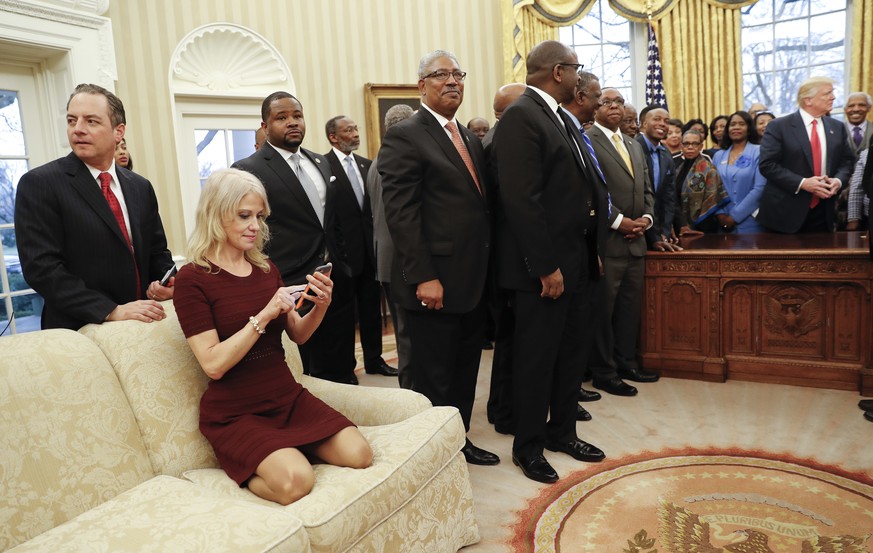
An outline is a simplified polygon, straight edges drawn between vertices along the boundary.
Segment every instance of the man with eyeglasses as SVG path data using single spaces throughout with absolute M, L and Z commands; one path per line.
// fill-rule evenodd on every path
M 628 384 L 624 380 L 646 383 L 658 381 L 658 374 L 640 369 L 637 358 L 644 275 L 644 260 L 648 246 L 644 234 L 654 224 L 654 197 L 645 156 L 640 144 L 620 133 L 620 122 L 624 115 L 625 100 L 615 88 L 607 88 L 602 91 L 601 104 L 595 114 L 595 123 L 588 132 L 605 176 L 613 207 L 609 220 L 609 228 L 603 261 L 604 281 L 598 298 L 597 311 L 598 321 L 593 350 L 588 366 L 592 373 L 594 387 L 613 395 L 633 396 L 638 393 L 637 388 Z
M 599 278 L 597 237 L 606 230 L 602 223 L 608 210 L 606 199 L 597 188 L 594 163 L 580 135 L 559 105 L 572 99 L 579 81 L 579 63 L 574 51 L 558 41 L 545 41 L 533 47 L 526 60 L 528 89 L 503 113 L 492 143 L 492 160 L 498 176 L 501 212 L 498 222 L 497 284 L 511 292 L 514 317 L 512 403 L 515 437 L 512 448 L 512 460 L 529 479 L 547 483 L 558 481 L 558 474 L 543 455 L 544 449 L 564 453 L 580 461 L 597 462 L 606 458 L 601 449 L 578 438 L 576 431 L 577 397 L 581 382 L 586 338 L 592 334 L 589 326 L 593 281 Z
M 454 54 L 437 49 L 420 60 L 418 87 L 423 103 L 415 115 L 391 127 L 385 135 L 378 157 L 378 170 L 382 178 L 385 218 L 396 249 L 391 279 L 392 289 L 405 315 L 411 346 L 413 390 L 423 393 L 434 405 L 450 405 L 459 409 L 465 428 L 469 432 L 485 324 L 483 299 L 491 254 L 491 219 L 486 168 L 481 141 L 455 119 L 455 115 L 463 100 L 465 74 Z M 468 464 L 493 465 L 499 463 L 499 456 L 474 446 L 468 439 L 462 449 Z

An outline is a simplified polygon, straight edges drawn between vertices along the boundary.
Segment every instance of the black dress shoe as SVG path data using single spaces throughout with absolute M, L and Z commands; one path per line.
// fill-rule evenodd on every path
M 497 465 L 500 461 L 498 456 L 492 453 L 477 447 L 472 444 L 468 439 L 461 451 L 464 455 L 467 462 L 471 464 L 480 465 Z
M 545 447 L 551 451 L 566 453 L 577 460 L 587 462 L 601 462 L 605 457 L 604 452 L 595 446 L 577 438 L 568 442 L 563 443 L 547 442 Z
M 345 383 L 352 385 L 359 385 L 358 377 L 354 374 L 353 373 L 347 380 Z
M 624 369 L 618 369 L 617 374 L 620 379 L 629 380 L 642 383 L 649 383 L 658 381 L 660 376 L 656 373 L 637 368 L 626 368 Z
M 866 420 L 873 422 L 873 411 L 865 411 L 864 415 L 863 415 Z
M 537 455 L 530 457 L 524 457 L 516 456 L 513 452 L 512 460 L 515 465 L 520 467 L 525 476 L 533 480 L 544 483 L 555 483 L 558 479 L 558 475 L 542 454 Z
M 385 376 L 389 376 L 396 377 L 399 373 L 398 369 L 390 366 L 383 360 L 380 359 L 378 364 L 374 367 L 366 367 L 365 370 L 367 374 L 380 374 Z
M 873 411 L 873 399 L 866 399 L 864 400 L 860 400 L 858 404 L 859 408 L 865 411 Z
M 580 405 L 577 404 L 576 417 L 576 421 L 588 421 L 592 420 L 591 414 L 584 408 Z
M 596 379 L 592 382 L 594 387 L 613 395 L 624 396 L 635 396 L 638 392 L 636 388 L 623 382 L 621 379 L 616 377 L 608 380 L 598 380 Z
M 601 394 L 597 392 L 580 388 L 578 395 L 578 401 L 583 402 L 591 402 L 596 401 L 601 399 Z

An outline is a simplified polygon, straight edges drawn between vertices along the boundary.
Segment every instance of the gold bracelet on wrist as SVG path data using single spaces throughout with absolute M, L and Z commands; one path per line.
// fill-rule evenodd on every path
M 249 321 L 258 334 L 263 335 L 264 335 L 266 331 L 261 328 L 259 324 L 259 321 L 254 316 L 250 316 Z

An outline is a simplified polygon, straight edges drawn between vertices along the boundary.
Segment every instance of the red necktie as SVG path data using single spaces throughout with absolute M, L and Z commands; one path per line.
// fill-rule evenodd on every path
M 479 183 L 472 160 L 466 147 L 461 137 L 456 125 L 453 121 L 449 121 L 446 126 L 451 135 L 451 139 L 471 175 L 481 195 L 481 186 Z
M 812 155 L 814 176 L 822 176 L 822 169 L 821 165 L 822 157 L 821 146 L 819 136 L 817 130 L 817 120 L 813 118 L 812 125 L 812 130 L 810 140 Z M 816 207 L 820 201 L 820 197 L 813 195 L 809 205 L 811 209 Z
M 123 212 L 116 196 L 110 187 L 111 183 L 111 175 L 107 172 L 101 172 L 98 176 L 103 194 L 106 199 L 115 218 L 126 241 L 134 261 L 134 266 L 136 274 L 136 298 L 140 299 L 140 278 L 131 240 L 125 222 Z

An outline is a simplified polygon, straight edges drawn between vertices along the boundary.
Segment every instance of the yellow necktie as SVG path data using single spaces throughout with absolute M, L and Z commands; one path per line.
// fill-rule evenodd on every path
M 612 134 L 612 139 L 618 152 L 625 163 L 631 175 L 634 176 L 633 167 L 629 156 L 625 149 L 625 148 L 618 133 Z

